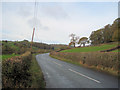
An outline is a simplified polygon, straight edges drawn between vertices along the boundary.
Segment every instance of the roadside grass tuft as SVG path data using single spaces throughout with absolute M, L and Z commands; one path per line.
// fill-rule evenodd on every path
M 36 60 L 35 55 L 34 53 L 32 56 L 32 61 L 30 71 L 32 75 L 32 84 L 31 88 L 45 88 L 45 82 L 43 74 L 41 69 Z

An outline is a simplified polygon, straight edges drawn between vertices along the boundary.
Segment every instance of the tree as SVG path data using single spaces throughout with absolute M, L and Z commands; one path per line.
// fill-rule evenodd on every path
M 95 45 L 104 43 L 104 38 L 103 33 L 104 29 L 100 29 L 96 31 L 94 31 L 92 32 L 89 38 L 90 38 L 92 46 L 93 45 Z
M 79 37 L 72 33 L 72 34 L 69 35 L 70 39 L 71 37 L 69 45 L 74 45 L 75 48 L 75 43 L 76 45 L 78 38 L 79 40 Z
M 89 38 L 90 38 L 92 46 L 93 45 L 102 44 L 103 43 L 107 43 L 111 42 L 120 41 L 120 18 L 117 18 L 113 23 L 112 25 L 109 24 L 107 25 L 103 28 L 92 32 Z
M 111 25 L 109 24 L 105 26 L 104 28 L 103 35 L 105 44 L 106 43 L 108 43 L 112 41 L 112 36 Z
M 120 41 L 120 33 L 119 29 L 117 30 L 115 30 L 113 34 L 112 39 L 114 41 Z
M 112 25 L 111 30 L 113 31 L 112 34 L 113 34 L 112 37 L 112 41 L 120 41 L 120 18 L 119 18 L 117 19 L 116 19 Z
M 81 47 L 82 43 L 84 47 L 86 43 L 89 43 L 89 41 L 87 37 L 83 37 L 79 39 L 78 44 L 80 44 L 80 48 Z

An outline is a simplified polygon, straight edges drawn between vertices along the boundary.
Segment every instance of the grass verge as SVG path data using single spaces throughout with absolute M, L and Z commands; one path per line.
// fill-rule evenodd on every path
M 32 75 L 32 84 L 31 88 L 45 88 L 45 82 L 43 74 L 41 69 L 36 60 L 35 55 L 34 53 L 32 56 L 32 60 L 31 65 L 30 72 Z

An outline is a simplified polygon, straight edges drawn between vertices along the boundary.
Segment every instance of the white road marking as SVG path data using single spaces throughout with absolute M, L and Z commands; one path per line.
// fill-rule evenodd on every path
M 84 77 L 94 81 L 98 83 L 102 83 L 101 82 L 92 78 L 80 73 L 75 71 L 71 69 L 68 69 L 71 71 Z
M 48 77 L 49 79 L 50 77 L 48 73 L 46 73 Z
M 61 66 L 63 65 L 56 63 L 58 62 L 52 61 L 54 63 L 60 66 Z

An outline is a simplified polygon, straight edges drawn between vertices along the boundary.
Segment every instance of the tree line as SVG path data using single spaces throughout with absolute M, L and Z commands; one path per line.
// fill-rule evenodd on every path
M 120 21 L 120 18 L 117 18 L 113 23 L 112 25 L 108 24 L 109 25 L 104 26 L 104 28 L 99 29 L 95 31 L 92 31 L 91 36 L 90 34 L 89 38 L 85 37 L 80 38 L 74 34 L 73 33 L 69 35 L 70 39 L 70 41 L 69 46 L 73 45 L 75 47 L 76 44 L 79 44 L 81 47 L 81 45 L 85 46 L 86 43 L 90 43 L 92 45 L 96 45 L 106 43 L 115 42 L 120 41 L 120 23 L 119 25 Z
M 119 18 L 115 20 L 112 25 L 108 24 L 109 25 L 104 26 L 104 28 L 97 30 L 92 32 L 89 38 L 90 38 L 92 46 L 93 45 L 95 45 L 104 43 L 115 42 L 120 41 L 120 23 L 119 25 L 120 21 L 120 18 Z

